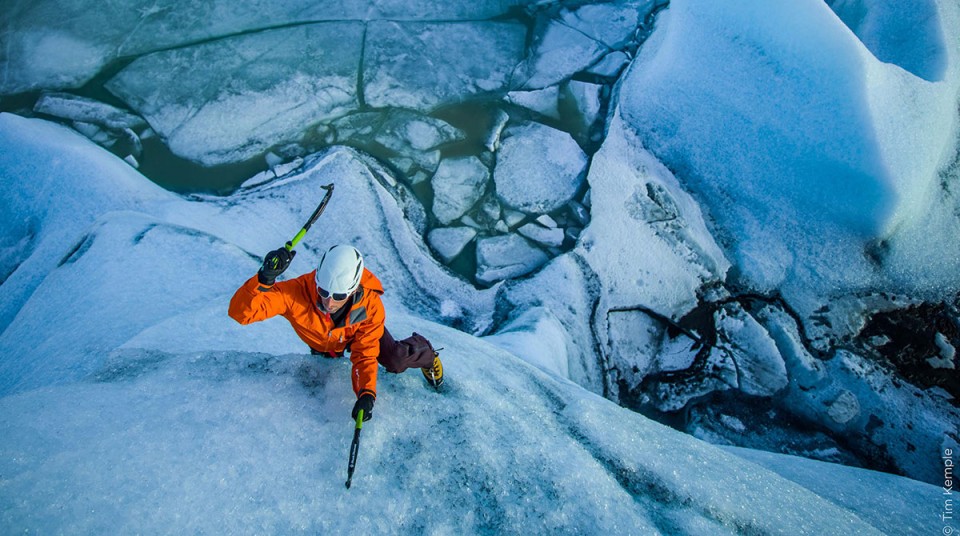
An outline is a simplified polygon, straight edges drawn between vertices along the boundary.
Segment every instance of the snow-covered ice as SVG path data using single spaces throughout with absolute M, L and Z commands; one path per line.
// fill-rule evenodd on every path
M 960 41 L 946 38 L 941 27 L 955 35 L 960 23 L 960 8 L 952 1 L 924 1 L 918 8 L 884 7 L 875 2 L 834 2 L 846 12 L 862 14 L 860 32 L 893 40 L 884 45 L 910 54 L 913 71 L 936 72 L 936 80 L 921 79 L 895 64 L 878 60 L 856 35 L 820 0 L 783 3 L 752 3 L 748 9 L 731 9 L 707 0 L 673 0 L 657 19 L 657 28 L 623 78 L 620 96 L 621 115 L 647 148 L 674 171 L 710 213 L 720 236 L 729 237 L 731 258 L 745 282 L 758 290 L 783 292 L 802 312 L 813 312 L 828 296 L 877 288 L 950 296 L 960 288 L 960 257 L 956 250 L 957 219 L 940 215 L 953 209 L 930 200 L 943 196 L 938 170 L 953 153 L 956 140 L 956 104 L 960 80 Z M 921 44 L 895 46 L 896 35 L 881 31 L 877 25 L 904 25 L 923 18 Z M 915 253 L 918 248 L 946 249 L 932 262 Z M 912 13 L 903 21 L 895 21 L 903 11 Z
M 701 210 L 668 169 L 646 152 L 630 131 L 621 128 L 619 119 L 615 118 L 602 148 L 593 156 L 587 179 L 591 189 L 591 219 L 577 247 L 603 282 L 607 307 L 642 306 L 668 317 L 677 318 L 696 305 L 698 288 L 713 281 L 722 281 L 729 266 L 727 259 L 707 229 Z

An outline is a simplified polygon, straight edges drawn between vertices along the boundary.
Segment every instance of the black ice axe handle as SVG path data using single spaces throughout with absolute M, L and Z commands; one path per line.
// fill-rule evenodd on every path
M 350 489 L 354 472 L 355 470 L 359 446 L 360 434 L 362 429 L 363 423 L 364 410 L 360 409 L 356 418 L 354 434 L 350 450 L 348 465 L 348 476 L 345 485 L 347 489 Z
M 320 187 L 327 191 L 320 203 L 305 224 L 292 240 L 287 242 L 284 247 L 290 252 L 301 240 L 315 221 L 317 220 L 324 210 L 330 199 L 334 190 L 334 184 L 333 183 Z

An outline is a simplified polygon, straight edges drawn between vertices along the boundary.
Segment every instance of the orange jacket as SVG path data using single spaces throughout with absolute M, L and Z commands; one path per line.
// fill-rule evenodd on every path
M 320 309 L 314 271 L 290 280 L 278 282 L 271 286 L 261 285 L 256 275 L 246 282 L 236 291 L 230 302 L 228 315 L 243 325 L 280 315 L 287 319 L 299 337 L 310 347 L 321 352 L 341 353 L 349 347 L 352 366 L 352 382 L 354 391 L 358 396 L 365 391 L 376 396 L 376 381 L 380 348 L 379 342 L 384 332 L 385 312 L 380 296 L 384 291 L 381 283 L 377 277 L 365 268 L 362 275 L 360 285 L 342 322 L 336 325 L 330 315 Z

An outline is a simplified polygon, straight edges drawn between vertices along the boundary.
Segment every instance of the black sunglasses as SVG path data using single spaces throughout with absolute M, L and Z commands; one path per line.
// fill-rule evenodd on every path
M 332 293 L 332 294 L 328 291 L 319 287 L 318 288 L 318 293 L 321 298 L 326 299 L 331 297 L 335 301 L 342 301 L 346 300 L 350 293 Z

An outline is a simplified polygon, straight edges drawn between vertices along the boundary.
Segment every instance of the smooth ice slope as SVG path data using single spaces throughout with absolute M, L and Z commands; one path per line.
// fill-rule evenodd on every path
M 880 534 L 872 521 L 736 456 L 655 423 L 530 366 L 492 345 L 410 313 L 424 311 L 416 280 L 435 275 L 429 265 L 396 264 L 397 249 L 414 258 L 389 196 L 364 198 L 372 188 L 351 152 L 333 151 L 292 177 L 228 197 L 190 201 L 166 195 L 121 212 L 95 212 L 95 223 L 60 221 L 63 232 L 87 231 L 93 243 L 70 254 L 71 243 L 61 245 L 69 261 L 37 274 L 44 281 L 2 336 L 4 397 L 0 398 L 0 525 L 14 532 L 379 533 L 412 532 L 478 533 L 583 532 L 610 534 L 665 533 Z M 311 359 L 282 319 L 241 328 L 224 315 L 231 290 L 256 270 L 258 253 L 303 213 L 305 193 L 335 178 L 340 182 L 329 210 L 379 211 L 393 246 L 352 225 L 348 217 L 324 219 L 324 235 L 309 234 L 290 270 L 304 272 L 325 240 L 357 240 L 388 285 L 389 327 L 398 334 L 417 330 L 443 346 L 448 385 L 442 395 L 425 388 L 419 373 L 381 376 L 376 416 L 364 428 L 353 489 L 343 488 L 351 425 L 348 416 L 352 403 L 347 362 Z M 78 146 L 91 163 L 106 171 L 116 158 L 63 129 L 2 115 L 3 154 L 24 154 L 65 188 L 55 199 L 95 209 L 102 200 L 77 189 L 74 169 L 56 165 L 63 144 Z M 5 189 L 24 192 L 20 211 L 5 220 L 30 219 L 45 223 L 49 191 L 32 188 L 30 175 L 5 172 L 1 179 Z M 938 490 L 890 476 L 884 489 L 914 509 L 925 508 Z M 137 188 L 129 171 L 114 170 L 96 177 L 120 202 L 149 193 L 153 187 Z M 57 336 L 79 343 L 72 355 L 36 342 Z M 917 528 L 892 516 L 876 524 L 903 534 Z M 26 383 L 11 362 L 29 365 L 36 374 Z M 114 308 L 117 314 L 77 306 L 77 299 Z M 29 318 L 47 318 L 30 332 L 17 326 Z
M 910 53 L 937 78 L 929 82 L 896 65 L 879 61 L 822 0 L 780 2 L 753 1 L 731 6 L 707 0 L 676 0 L 660 14 L 655 31 L 622 81 L 620 105 L 622 116 L 641 142 L 680 177 L 712 215 L 719 239 L 731 246 L 734 261 L 746 282 L 764 291 L 784 290 L 787 295 L 808 297 L 881 285 L 946 295 L 960 287 L 960 259 L 951 243 L 958 227 L 955 217 L 929 217 L 929 212 L 951 214 L 953 201 L 941 204 L 935 200 L 950 196 L 942 191 L 938 171 L 956 144 L 956 104 L 958 85 L 958 7 L 951 2 L 921 2 L 930 20 L 923 26 L 925 48 Z M 915 238 L 933 251 L 943 242 L 948 248 L 937 269 L 924 271 L 924 279 L 904 275 L 927 262 L 924 256 L 908 257 L 897 252 L 897 236 L 923 224 Z M 859 4 L 872 16 L 896 17 L 896 11 L 876 12 L 871 2 Z

